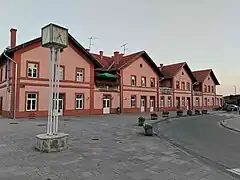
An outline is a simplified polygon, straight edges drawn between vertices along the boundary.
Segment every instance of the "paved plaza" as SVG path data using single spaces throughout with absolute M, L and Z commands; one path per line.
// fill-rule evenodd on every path
M 18 120 L 14 121 L 6 119 L 0 119 L 0 157 L 1 161 L 0 166 L 0 179 L 7 180 L 45 180 L 49 178 L 52 180 L 74 180 L 78 179 L 85 180 L 157 180 L 222 180 L 231 179 L 231 177 L 208 167 L 202 164 L 194 158 L 184 153 L 156 136 L 151 137 L 147 137 L 142 134 L 144 128 L 136 126 L 138 115 L 110 115 L 108 116 L 101 116 L 65 117 L 60 121 L 60 130 L 70 134 L 69 148 L 62 152 L 45 154 L 35 151 L 34 146 L 36 140 L 35 135 L 46 131 L 46 123 L 43 119 L 25 120 Z

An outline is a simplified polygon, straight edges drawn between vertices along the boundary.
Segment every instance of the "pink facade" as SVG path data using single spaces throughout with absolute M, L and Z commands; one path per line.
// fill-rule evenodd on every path
M 69 47 L 65 49 L 61 54 L 60 67 L 60 88 L 59 115 L 74 116 L 85 114 L 105 114 L 116 113 L 120 111 L 124 113 L 137 112 L 153 112 L 161 110 L 169 110 L 214 107 L 222 104 L 222 96 L 216 94 L 216 85 L 219 84 L 212 72 L 207 75 L 204 80 L 198 83 L 199 92 L 191 88 L 197 86 L 195 82 L 198 82 L 186 63 L 179 63 L 175 65 L 164 66 L 159 68 L 148 55 L 144 50 L 130 55 L 124 55 L 114 51 L 114 56 L 104 56 L 102 51 L 98 54 L 94 54 L 85 49 L 69 34 Z M 41 47 L 41 39 L 38 38 L 21 45 L 16 46 L 16 30 L 11 30 L 10 49 L 5 54 L 17 63 L 17 75 L 15 64 L 9 60 L 4 54 L 0 55 L 0 113 L 4 116 L 13 117 L 14 112 L 17 117 L 24 117 L 47 116 L 49 97 L 49 90 L 48 86 L 49 76 L 49 49 Z M 103 76 L 109 76 L 109 78 L 103 78 Z M 206 104 L 204 104 L 207 97 Z
M 157 99 L 158 99 L 157 94 L 158 88 L 157 84 L 158 78 L 158 74 L 154 71 L 145 58 L 141 57 L 140 57 L 128 66 L 122 70 L 122 74 L 121 78 L 122 80 L 123 102 L 123 112 L 143 112 L 156 111 L 158 110 Z

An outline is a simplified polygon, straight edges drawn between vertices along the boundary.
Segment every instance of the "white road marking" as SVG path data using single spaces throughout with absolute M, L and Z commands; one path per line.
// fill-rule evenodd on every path
M 226 169 L 229 171 L 240 176 L 240 168 L 236 168 L 234 169 Z

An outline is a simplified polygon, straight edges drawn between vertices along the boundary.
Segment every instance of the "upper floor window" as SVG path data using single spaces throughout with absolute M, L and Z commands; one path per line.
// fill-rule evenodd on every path
M 29 93 L 27 94 L 26 105 L 26 110 L 29 111 L 36 111 L 37 107 L 37 94 L 35 93 Z
M 185 82 L 181 82 L 181 89 L 184 90 L 185 90 Z
M 207 85 L 204 85 L 204 91 L 207 92 Z
M 179 81 L 176 81 L 176 89 L 180 89 Z
M 212 86 L 212 92 L 214 92 L 214 86 Z
M 133 75 L 131 77 L 131 84 L 132 86 L 136 86 L 136 77 L 137 76 Z
M 208 86 L 208 92 L 210 92 L 210 86 Z
M 38 76 L 38 64 L 36 63 L 28 63 L 28 77 L 33 78 L 37 78 Z
M 152 87 L 155 87 L 155 78 L 151 77 L 150 80 L 151 85 L 150 83 L 151 88 Z
M 85 81 L 84 80 L 84 70 L 82 69 L 77 68 L 76 73 L 76 81 L 81 82 Z
M 65 67 L 61 66 L 59 68 L 59 80 L 64 80 L 64 68 Z
M 187 90 L 190 90 L 190 84 L 191 83 L 187 82 Z
M 146 77 L 141 77 L 141 85 L 142 87 L 146 87 Z

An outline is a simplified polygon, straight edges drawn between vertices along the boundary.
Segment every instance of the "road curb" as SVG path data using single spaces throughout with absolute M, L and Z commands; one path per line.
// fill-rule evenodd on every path
M 228 125 L 227 126 L 227 121 L 232 120 L 230 119 L 226 120 L 224 120 L 220 121 L 220 125 L 225 128 L 232 131 L 240 133 L 240 130 L 234 128 Z

